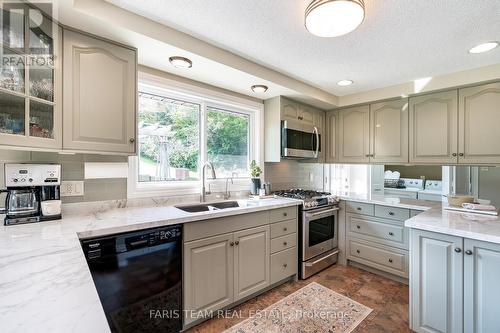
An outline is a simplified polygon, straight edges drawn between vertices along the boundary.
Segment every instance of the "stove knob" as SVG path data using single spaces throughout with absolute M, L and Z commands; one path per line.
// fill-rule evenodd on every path
M 12 182 L 18 182 L 18 179 L 16 178 L 12 180 L 14 181 Z

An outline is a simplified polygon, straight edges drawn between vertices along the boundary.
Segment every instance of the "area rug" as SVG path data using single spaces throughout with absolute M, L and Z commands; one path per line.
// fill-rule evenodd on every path
M 313 282 L 265 309 L 251 313 L 251 317 L 223 332 L 226 333 L 294 333 L 298 332 L 309 333 L 315 332 L 320 333 L 326 332 L 333 333 L 350 333 L 371 313 L 372 309 L 315 282 Z

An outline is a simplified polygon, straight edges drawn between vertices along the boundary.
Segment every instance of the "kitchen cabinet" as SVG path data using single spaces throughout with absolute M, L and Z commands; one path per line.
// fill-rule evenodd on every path
M 458 149 L 458 136 L 457 132 L 458 122 L 458 94 L 457 90 L 454 90 L 437 93 L 435 93 L 409 98 L 410 110 L 410 119 L 409 134 L 410 132 L 409 162 L 417 164 L 421 163 L 428 164 L 453 164 L 457 163 Z
M 4 62 L 0 74 L 0 145 L 6 148 L 13 146 L 31 148 L 62 149 L 62 65 L 61 58 L 62 40 L 61 28 L 46 15 L 41 15 L 37 18 L 36 22 L 30 19 L 30 15 L 39 13 L 29 9 L 28 5 L 16 4 L 16 11 L 10 14 L 15 21 L 23 23 L 19 25 L 11 25 L 5 20 L 3 27 L 4 35 L 2 43 L 3 58 Z
M 326 163 L 334 163 L 338 162 L 339 157 L 338 156 L 337 138 L 338 128 L 338 111 L 331 111 L 326 113 L 326 124 L 325 128 L 326 136 L 326 141 L 325 139 L 326 145 L 325 149 L 326 154 L 325 159 Z
M 304 129 L 309 130 L 314 124 L 314 112 L 311 107 L 305 105 L 283 97 L 281 97 L 283 106 L 282 105 L 281 118 L 282 120 L 291 121 L 295 123 L 300 124 Z
M 233 257 L 234 253 L 233 246 L 229 246 L 233 241 L 233 234 L 230 233 L 184 243 L 183 251 L 184 255 L 184 309 L 199 311 L 210 311 L 222 308 L 233 303 L 234 263 Z M 186 314 L 186 321 L 193 321 L 197 319 Z
M 459 115 L 458 138 L 459 142 L 458 161 L 459 164 L 500 164 L 500 132 L 498 124 L 500 124 L 500 82 L 489 84 L 461 89 L 458 90 L 459 98 Z
M 369 163 L 370 159 L 369 152 L 369 142 L 370 138 L 369 133 L 370 110 L 368 105 L 364 105 L 340 110 L 339 115 L 338 134 L 339 162 L 346 163 Z
M 137 54 L 136 50 L 106 41 L 72 30 L 64 29 L 63 35 L 64 43 L 64 55 L 63 59 L 64 73 L 63 123 L 64 127 L 63 149 L 79 151 L 109 152 L 113 153 L 132 154 L 136 153 L 136 114 L 137 92 Z
M 473 332 L 482 333 L 500 331 L 500 320 L 496 305 L 500 296 L 500 286 L 497 279 L 500 274 L 500 244 L 486 242 L 426 231 L 411 229 L 411 265 L 412 273 L 410 281 L 410 306 L 411 328 L 417 332 Z
M 373 104 L 370 104 L 370 163 L 408 163 L 408 99 L 401 99 L 399 100 L 391 101 Z
M 235 271 L 234 278 L 234 300 L 236 301 L 252 294 L 266 287 L 270 284 L 270 273 L 269 269 L 270 251 L 270 226 L 263 226 L 236 232 L 234 235 L 235 252 L 234 257 L 234 266 Z

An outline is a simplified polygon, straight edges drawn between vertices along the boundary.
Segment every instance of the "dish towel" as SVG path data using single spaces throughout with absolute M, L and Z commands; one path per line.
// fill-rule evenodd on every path
M 493 211 L 495 211 L 497 210 L 495 206 L 491 205 L 478 204 L 472 203 L 463 203 L 462 206 L 463 208 L 471 210 Z

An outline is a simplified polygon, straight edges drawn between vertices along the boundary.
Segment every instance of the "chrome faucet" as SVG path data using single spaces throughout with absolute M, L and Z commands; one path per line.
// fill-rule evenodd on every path
M 206 183 L 205 171 L 207 166 L 211 169 L 212 177 L 212 179 L 216 179 L 215 169 L 212 162 L 207 161 L 203 166 L 202 169 L 202 185 L 201 198 L 201 202 L 205 202 L 206 200 L 206 194 L 210 194 L 210 190 L 209 192 L 206 192 L 205 181 Z

